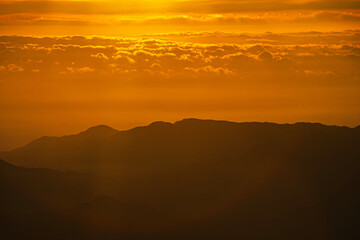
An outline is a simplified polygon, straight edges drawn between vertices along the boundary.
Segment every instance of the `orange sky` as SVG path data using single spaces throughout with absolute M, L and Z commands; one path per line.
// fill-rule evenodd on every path
M 107 124 L 119 129 L 125 129 L 159 120 L 172 121 L 190 117 L 220 119 L 236 121 L 256 121 L 289 122 L 306 121 L 340 125 L 355 126 L 360 124 L 360 71 L 358 65 L 360 61 L 360 1 L 337 1 L 333 0 L 311 1 L 254 0 L 232 1 L 209 0 L 169 1 L 164 0 L 110 1 L 17 1 L 7 0 L 0 3 L 0 150 L 13 148 L 43 135 L 59 135 L 75 133 L 97 124 Z
M 192 31 L 262 32 L 271 31 L 275 32 L 302 31 L 316 30 L 321 31 L 339 31 L 359 28 L 360 10 L 360 2 L 355 0 L 236 0 L 229 1 L 217 0 L 133 0 L 122 1 L 106 0 L 63 1 L 51 0 L 22 1 L 4 0 L 0 4 L 0 34 L 55 35 L 103 35 L 124 36 L 154 33 L 160 33 Z

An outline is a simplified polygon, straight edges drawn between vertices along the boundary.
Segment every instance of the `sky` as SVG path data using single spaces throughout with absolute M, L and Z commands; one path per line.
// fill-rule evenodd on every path
M 350 0 L 226 0 L 128 0 L 121 1 L 107 0 L 86 0 L 82 1 L 60 0 L 40 0 L 24 1 L 2 0 L 0 4 L 0 16 L 1 34 L 60 35 L 93 35 L 132 36 L 140 34 L 197 31 L 228 31 L 260 33 L 268 31 L 277 32 L 317 30 L 315 31 L 340 31 L 359 28 L 359 16 L 360 1 Z
M 2 0 L 0 4 L 0 151 L 12 149 L 43 135 L 60 135 L 77 133 L 97 124 L 106 124 L 118 129 L 126 129 L 160 120 L 171 122 L 190 117 L 236 121 L 265 121 L 282 123 L 311 122 L 354 127 L 360 125 L 360 10 L 360 1 L 252 0 L 235 1 L 199 0 L 168 1 L 164 0 L 110 1 L 24 1 Z

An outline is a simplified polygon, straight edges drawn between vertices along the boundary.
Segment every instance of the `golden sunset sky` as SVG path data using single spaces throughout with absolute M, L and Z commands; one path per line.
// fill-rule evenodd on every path
M 220 31 L 261 33 L 266 31 L 279 32 L 316 30 L 317 31 L 339 31 L 359 28 L 359 14 L 360 2 L 355 0 L 239 0 L 235 1 L 213 0 L 126 0 L 122 1 L 106 0 L 84 0 L 77 1 L 67 0 L 63 1 L 53 0 L 18 1 L 10 0 L 2 0 L 0 4 L 0 14 L 1 34 L 68 35 L 108 35 L 117 36 L 192 31 Z
M 360 123 L 360 1 L 350 0 L 253 0 L 231 1 L 209 0 L 139 0 L 117 1 L 110 0 L 70 1 L 41 0 L 25 1 L 1 0 L 0 5 L 0 151 L 14 148 L 40 136 L 72 134 L 98 124 L 106 124 L 118 129 L 125 129 L 159 120 L 174 121 L 189 117 L 219 119 L 235 121 L 267 121 L 285 123 L 306 121 L 355 127 Z

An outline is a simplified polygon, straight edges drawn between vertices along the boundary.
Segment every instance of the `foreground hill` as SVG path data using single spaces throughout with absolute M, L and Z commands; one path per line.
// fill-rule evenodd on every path
M 0 159 L 0 239 L 90 239 L 95 236 L 99 239 L 103 239 L 105 235 L 114 234 L 123 237 L 143 231 L 151 229 L 152 225 L 166 220 L 165 216 L 148 206 L 134 202 L 124 202 L 108 196 L 101 195 L 101 189 L 96 189 L 96 183 L 90 176 L 76 173 L 67 173 L 46 169 L 31 169 L 14 166 Z
M 0 203 L 0 239 L 19 239 L 23 238 L 32 239 L 44 239 L 49 236 L 48 234 L 59 226 L 59 229 L 68 227 L 61 217 L 60 211 L 87 200 L 92 197 L 89 178 L 83 175 L 74 173 L 62 173 L 57 171 L 46 169 L 29 169 L 17 167 L 0 160 L 0 190 L 1 194 Z
M 151 236 L 169 239 L 346 239 L 355 239 L 358 235 L 356 221 L 359 215 L 358 202 L 360 198 L 358 170 L 360 166 L 360 128 L 349 128 L 307 123 L 287 124 L 257 123 L 236 123 L 219 121 L 188 119 L 173 123 L 157 122 L 145 127 L 141 127 L 125 131 L 117 131 L 105 126 L 95 127 L 77 135 L 61 137 L 44 137 L 12 152 L 2 153 L 1 157 L 10 162 L 29 167 L 44 167 L 62 170 L 78 171 L 94 176 L 88 185 L 111 197 L 98 199 L 91 204 L 77 205 L 80 209 L 72 211 L 85 217 L 76 216 L 72 219 L 89 219 L 89 209 L 96 209 L 96 216 L 106 216 L 103 220 L 94 222 L 103 230 L 102 222 L 111 222 L 106 226 L 113 226 L 112 222 L 119 223 L 110 229 L 104 228 L 105 234 L 111 239 L 124 237 L 122 230 L 135 228 L 122 222 L 122 215 L 128 216 L 123 207 L 112 207 L 114 203 L 113 198 L 126 202 L 141 203 L 137 209 L 143 209 L 134 216 L 152 216 L 141 224 L 141 230 L 136 226 L 136 232 L 148 232 L 149 228 L 155 230 Z

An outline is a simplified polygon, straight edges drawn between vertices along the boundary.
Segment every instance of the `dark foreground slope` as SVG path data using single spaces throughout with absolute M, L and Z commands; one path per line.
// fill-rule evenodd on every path
M 33 239 L 40 238 L 46 238 L 51 231 L 55 230 L 57 225 L 61 229 L 67 227 L 66 221 L 62 221 L 60 211 L 70 207 L 75 204 L 78 204 L 93 196 L 89 188 L 90 184 L 89 178 L 81 175 L 72 173 L 63 173 L 56 171 L 45 169 L 28 169 L 17 167 L 0 160 L 0 191 L 1 195 L 0 202 L 0 235 L 1 239 L 15 239 L 28 238 Z
M 0 160 L 0 239 L 107 239 L 113 236 L 122 237 L 137 236 L 146 237 L 142 232 L 151 230 L 153 225 L 165 220 L 165 216 L 148 206 L 134 202 L 124 202 L 102 194 L 101 189 L 96 189 L 96 181 L 88 175 L 73 173 L 67 173 L 46 169 L 29 169 L 15 166 Z
M 173 124 L 158 122 L 148 126 L 120 132 L 104 126 L 96 127 L 77 135 L 58 138 L 52 137 L 41 138 L 22 148 L 0 155 L 6 160 L 26 167 L 43 167 L 84 172 L 93 176 L 87 187 L 101 189 L 101 194 L 112 196 L 88 201 L 93 204 L 75 204 L 70 218 L 82 223 L 77 229 L 86 229 L 96 239 L 107 237 L 140 239 L 149 237 L 171 239 L 355 239 L 359 236 L 357 222 L 359 215 L 359 189 L 360 129 L 303 123 L 281 125 L 268 123 L 237 123 L 188 119 Z M 133 209 L 126 203 L 137 202 L 137 209 L 126 213 L 125 209 Z M 120 200 L 122 208 L 113 203 Z M 85 219 L 93 219 L 89 222 L 83 224 Z

